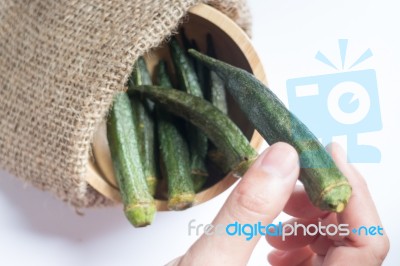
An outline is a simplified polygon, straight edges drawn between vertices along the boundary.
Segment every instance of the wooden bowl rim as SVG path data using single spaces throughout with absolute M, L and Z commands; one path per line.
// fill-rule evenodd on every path
M 187 11 L 191 14 L 207 20 L 223 31 L 236 44 L 250 66 L 254 75 L 260 80 L 266 84 L 267 82 L 265 72 L 257 54 L 248 36 L 237 24 L 224 14 L 209 5 L 203 4 L 198 4 Z M 101 175 L 96 165 L 90 160 L 88 164 L 88 170 L 86 176 L 85 181 L 101 194 L 115 202 L 121 202 L 121 198 L 118 190 L 108 183 Z M 196 194 L 195 201 L 196 205 L 207 201 L 215 197 L 227 189 L 239 179 L 230 174 L 229 174 L 217 183 L 210 187 Z M 254 131 L 250 143 L 253 147 L 257 149 L 261 146 L 263 139 L 257 131 Z M 157 210 L 160 211 L 168 211 L 167 205 L 167 201 L 163 200 L 156 200 Z

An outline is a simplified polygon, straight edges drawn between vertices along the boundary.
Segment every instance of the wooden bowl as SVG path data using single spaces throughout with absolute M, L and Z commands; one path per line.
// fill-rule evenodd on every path
M 206 45 L 206 35 L 211 33 L 217 57 L 222 60 L 233 65 L 244 69 L 252 73 L 260 80 L 266 83 L 266 79 L 262 65 L 247 35 L 228 17 L 217 10 L 207 5 L 199 4 L 189 10 L 188 16 L 182 25 L 188 38 L 195 40 L 201 51 L 205 51 Z M 101 194 L 110 199 L 117 202 L 121 202 L 119 191 L 113 173 L 111 159 L 106 134 L 105 122 L 103 122 L 98 129 L 95 135 L 93 143 L 93 148 L 94 158 L 89 162 L 88 173 L 86 177 L 86 181 Z M 241 129 L 255 149 L 259 148 L 263 141 L 262 137 L 257 133 L 232 99 L 228 94 L 228 102 L 229 116 Z M 195 204 L 199 204 L 208 200 L 216 196 L 224 191 L 238 180 L 230 174 L 228 174 L 213 185 L 196 194 Z M 149 70 L 152 73 L 157 62 L 162 58 L 171 64 L 168 47 L 164 46 L 150 51 L 145 57 Z M 166 200 L 156 200 L 158 211 L 163 211 L 168 210 Z

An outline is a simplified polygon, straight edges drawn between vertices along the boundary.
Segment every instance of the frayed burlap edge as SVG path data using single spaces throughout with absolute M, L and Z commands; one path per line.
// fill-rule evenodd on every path
M 27 2 L 7 1 L 0 2 L 0 167 L 41 189 L 52 192 L 59 198 L 78 208 L 111 205 L 111 201 L 102 196 L 87 184 L 84 179 L 87 169 L 92 138 L 99 123 L 107 113 L 115 93 L 122 90 L 135 60 L 151 48 L 156 47 L 166 38 L 172 34 L 190 7 L 200 2 L 199 0 L 171 1 L 132 1 L 124 0 L 106 1 L 102 0 L 70 1 L 35 0 Z M 204 1 L 225 13 L 240 25 L 245 31 L 250 32 L 250 17 L 245 1 L 239 0 L 220 1 L 219 0 Z

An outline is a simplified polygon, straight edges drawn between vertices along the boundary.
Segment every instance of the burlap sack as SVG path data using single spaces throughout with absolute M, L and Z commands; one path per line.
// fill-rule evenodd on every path
M 63 200 L 77 207 L 102 206 L 112 203 L 99 194 L 84 181 L 92 138 L 97 126 L 109 109 L 115 93 L 122 90 L 135 60 L 149 49 L 157 46 L 173 32 L 190 7 L 200 2 L 200 0 L 85 0 L 1 0 L 0 5 L 0 167 L 42 189 L 50 191 Z M 226 14 L 238 23 L 247 32 L 250 26 L 248 8 L 243 0 L 213 0 L 207 2 Z

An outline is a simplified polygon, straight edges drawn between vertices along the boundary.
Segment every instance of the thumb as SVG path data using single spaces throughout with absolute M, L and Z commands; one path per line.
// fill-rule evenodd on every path
M 247 172 L 228 198 L 212 224 L 216 228 L 222 226 L 226 231 L 226 226 L 230 224 L 243 225 L 248 224 L 253 225 L 259 222 L 263 225 L 271 223 L 282 210 L 293 190 L 299 173 L 299 169 L 298 156 L 294 148 L 285 143 L 276 143 L 263 152 Z M 261 235 L 259 234 L 252 234 L 250 239 L 248 234 L 231 236 L 225 231 L 221 234 L 204 234 L 199 239 L 189 250 L 187 254 L 182 258 L 181 265 L 185 265 L 184 261 L 189 258 L 188 265 L 245 265 Z M 245 228 L 248 233 L 251 228 Z

